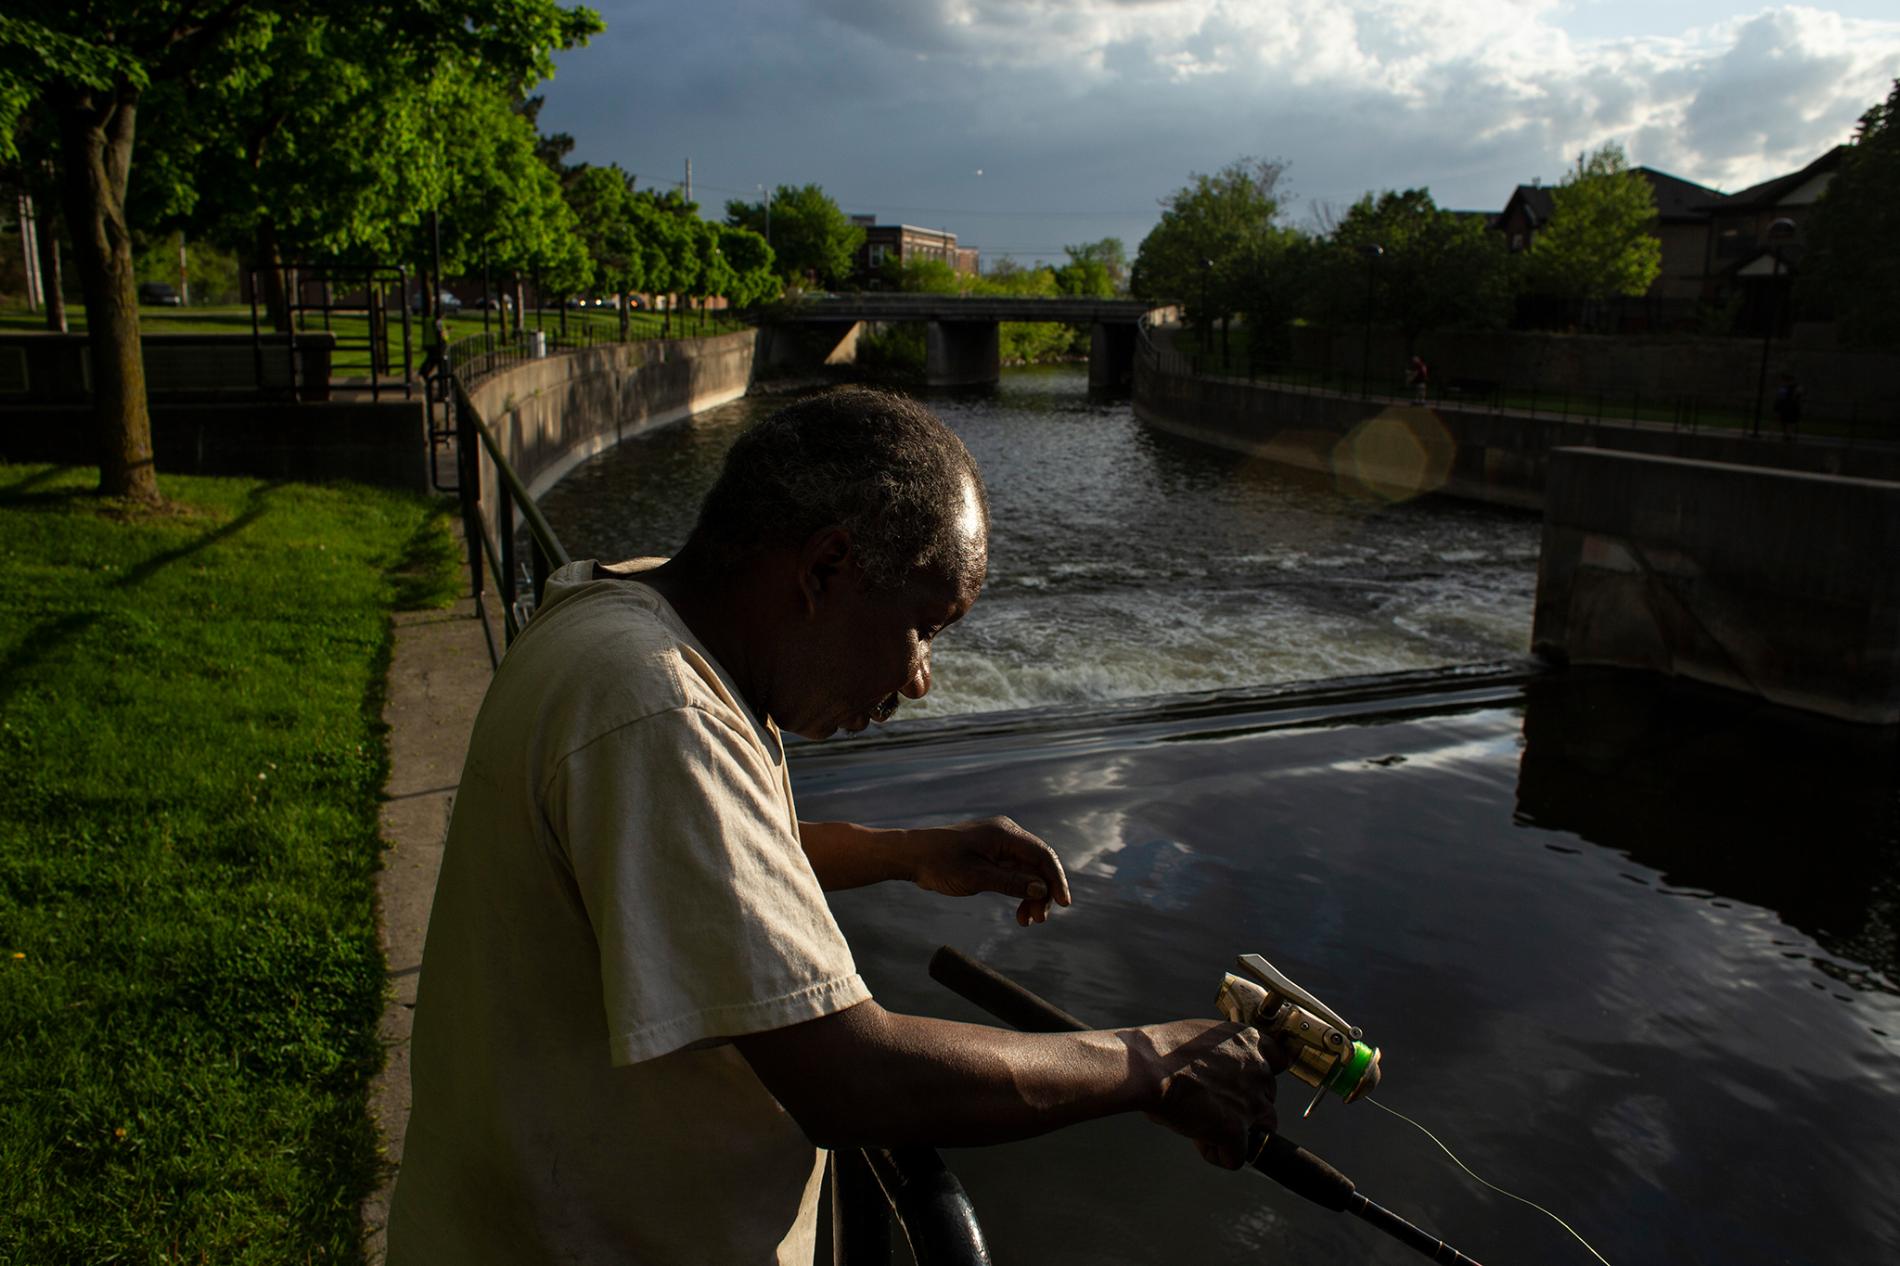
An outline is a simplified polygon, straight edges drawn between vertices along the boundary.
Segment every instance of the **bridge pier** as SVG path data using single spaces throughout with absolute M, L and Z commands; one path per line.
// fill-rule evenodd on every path
M 1117 391 L 1131 389 L 1137 340 L 1137 327 L 1131 324 L 1096 321 L 1091 324 L 1089 363 L 1089 386 L 1092 391 Z
M 962 321 L 932 320 L 927 323 L 925 377 L 928 386 L 989 385 L 1000 379 L 999 322 L 992 320 Z

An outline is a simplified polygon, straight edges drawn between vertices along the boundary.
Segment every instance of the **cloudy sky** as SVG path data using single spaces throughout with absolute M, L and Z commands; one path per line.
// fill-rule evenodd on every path
M 1342 208 L 1366 190 L 1426 186 L 1445 207 L 1498 210 L 1518 182 L 1558 180 L 1579 151 L 1617 139 L 1632 160 L 1729 192 L 1800 166 L 1851 134 L 1856 118 L 1900 77 L 1900 13 L 1891 0 L 1825 0 L 1821 4 L 1738 8 L 1732 0 L 686 0 L 596 0 L 609 29 L 586 48 L 561 57 L 542 125 L 575 135 L 578 159 L 627 166 L 645 187 L 679 182 L 690 157 L 696 198 L 715 217 L 728 197 L 755 197 L 758 185 L 820 183 L 848 211 L 952 230 L 986 257 L 1059 258 L 1063 245 L 1118 235 L 1132 252 L 1157 218 L 1157 201 L 1189 179 L 1247 154 L 1284 160 L 1291 222 L 1310 222 L 1315 206 Z

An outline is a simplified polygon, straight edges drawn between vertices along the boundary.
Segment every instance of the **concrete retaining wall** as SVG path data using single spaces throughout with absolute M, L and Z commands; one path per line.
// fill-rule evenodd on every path
M 1536 652 L 1559 663 L 1599 664 L 1666 672 L 1752 693 L 1775 702 L 1854 721 L 1900 724 L 1900 484 L 1594 450 L 1562 449 L 1550 461 L 1533 641 Z
M 1534 417 L 1434 404 L 1422 406 L 1164 371 L 1146 357 L 1136 358 L 1134 410 L 1144 422 L 1171 433 L 1334 477 L 1345 491 L 1396 500 L 1432 492 L 1532 510 L 1542 506 L 1551 452 L 1564 447 L 1583 447 L 1874 479 L 1900 480 L 1900 447 L 1811 439 L 1793 443 L 1734 432 L 1680 431 L 1666 427 Z
M 713 338 L 603 345 L 532 361 L 484 379 L 471 390 L 471 398 L 530 494 L 537 499 L 580 463 L 626 439 L 745 395 L 752 376 L 756 334 L 748 331 Z M 482 504 L 492 531 L 496 502 L 493 469 L 483 462 Z
M 429 488 L 427 418 L 420 392 L 411 400 L 308 403 L 284 402 L 150 404 L 154 458 L 160 472 L 314 480 L 345 479 L 420 492 Z M 98 427 L 90 405 L 33 404 L 0 408 L 0 456 L 16 461 L 41 461 L 72 465 L 99 464 Z
M 1597 336 L 1539 332 L 1443 330 L 1423 333 L 1416 348 L 1429 364 L 1434 382 L 1444 385 L 1466 378 L 1532 387 L 1551 394 L 1567 389 L 1579 396 L 1601 392 L 1627 400 L 1633 391 L 1654 402 L 1688 395 L 1745 409 L 1752 407 L 1763 352 L 1761 339 L 1660 335 Z M 1786 370 L 1805 385 L 1809 418 L 1849 421 L 1857 410 L 1860 423 L 1871 428 L 1900 421 L 1900 355 L 1846 350 L 1800 337 L 1776 340 L 1769 349 L 1768 387 Z M 1399 330 L 1372 329 L 1369 361 L 1364 328 L 1291 327 L 1293 363 L 1312 368 L 1358 374 L 1365 363 L 1374 382 L 1390 382 L 1397 391 L 1411 352 Z

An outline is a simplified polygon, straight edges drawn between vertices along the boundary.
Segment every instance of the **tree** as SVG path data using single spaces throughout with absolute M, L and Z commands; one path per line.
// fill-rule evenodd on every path
M 1292 240 L 1293 232 L 1275 225 L 1280 209 L 1277 188 L 1285 167 L 1277 161 L 1242 158 L 1212 175 L 1193 174 L 1190 184 L 1164 199 L 1161 220 L 1139 246 L 1131 277 L 1131 288 L 1138 297 L 1151 302 L 1172 301 L 1182 304 L 1192 322 L 1205 332 L 1215 320 L 1236 311 L 1257 287 L 1259 276 Z
M 728 201 L 726 208 L 726 224 L 744 227 L 766 236 L 775 256 L 780 276 L 789 284 L 831 288 L 843 285 L 853 272 L 855 256 L 865 241 L 865 229 L 854 223 L 818 185 L 778 186 L 770 202 L 770 234 L 766 235 L 766 210 L 763 202 Z
M 354 65 L 339 50 L 369 43 L 419 64 L 447 61 L 515 91 L 552 72 L 551 50 L 573 46 L 601 28 L 597 16 L 583 8 L 564 9 L 552 0 L 446 0 L 424 8 L 387 6 L 367 0 L 332 0 L 319 17 L 296 0 L 232 0 L 206 7 L 189 0 L 17 0 L 0 19 L 0 147 L 0 160 L 11 159 L 16 119 L 29 103 L 38 102 L 57 123 L 64 210 L 87 308 L 95 406 L 101 441 L 101 493 L 146 501 L 158 500 L 141 353 L 128 191 L 141 114 L 151 104 L 160 137 L 191 133 L 184 102 L 219 117 L 218 102 L 246 98 L 263 105 L 258 89 L 282 64 L 255 55 L 321 30 L 353 33 L 357 39 L 315 44 L 314 63 L 348 76 Z M 268 95 L 287 122 L 301 107 L 293 87 L 281 83 Z M 174 165 L 173 180 L 147 183 L 176 190 L 189 169 Z
M 1896 79 L 1887 101 L 1875 104 L 1862 116 L 1855 137 L 1832 181 L 1818 202 L 1809 230 L 1809 252 L 1803 263 L 1804 290 L 1824 297 L 1833 312 L 1843 340 L 1851 345 L 1900 349 L 1900 251 L 1895 244 L 1900 241 L 1900 79 Z
M 775 298 L 780 288 L 774 272 L 774 253 L 762 236 L 748 229 L 721 224 L 715 226 L 720 251 L 731 274 L 726 293 L 728 302 L 736 307 L 748 308 Z
M 1055 271 L 1059 293 L 1066 295 L 1097 297 L 1112 297 L 1125 291 L 1128 279 L 1128 263 L 1123 243 L 1118 237 L 1108 237 L 1092 243 L 1064 246 L 1069 262 Z
M 1455 213 L 1437 207 L 1426 188 L 1362 196 L 1341 218 L 1327 241 L 1324 262 L 1308 282 L 1313 288 L 1302 297 L 1303 314 L 1340 326 L 1366 319 L 1366 289 L 1371 289 L 1371 319 L 1401 329 L 1409 351 L 1415 350 L 1418 336 L 1426 330 L 1457 326 L 1482 327 L 1500 325 L 1507 315 L 1510 296 L 1510 258 L 1498 234 L 1487 231 L 1483 217 Z M 1375 263 L 1367 260 L 1372 246 L 1381 248 Z
M 1587 155 L 1580 155 L 1577 165 L 1553 191 L 1551 222 L 1534 237 L 1529 254 L 1530 285 L 1536 291 L 1590 305 L 1615 296 L 1641 296 L 1660 272 L 1661 242 L 1653 231 L 1657 216 L 1652 188 L 1641 175 L 1629 169 L 1621 147 L 1612 142 Z

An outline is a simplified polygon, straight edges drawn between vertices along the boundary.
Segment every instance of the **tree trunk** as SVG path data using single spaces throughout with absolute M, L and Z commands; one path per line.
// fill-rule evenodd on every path
M 57 234 L 58 218 L 55 211 L 56 198 L 35 198 L 35 207 L 37 212 L 36 243 L 44 302 L 44 317 L 47 330 L 63 334 L 69 332 L 63 293 Z
M 266 217 L 261 219 L 256 230 L 254 266 L 266 310 L 268 327 L 277 332 L 290 332 L 289 301 L 280 256 L 280 245 L 273 221 Z
M 160 501 L 153 454 L 142 353 L 131 237 L 125 219 L 125 200 L 134 140 L 138 90 L 121 81 L 113 91 L 67 87 L 58 100 L 66 219 L 87 310 L 93 399 L 100 440 L 100 493 L 155 504 Z

